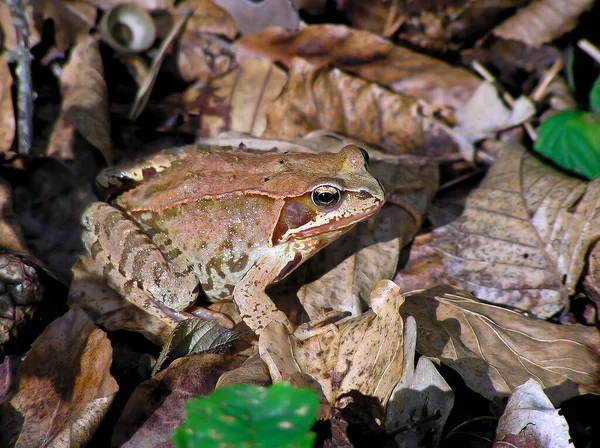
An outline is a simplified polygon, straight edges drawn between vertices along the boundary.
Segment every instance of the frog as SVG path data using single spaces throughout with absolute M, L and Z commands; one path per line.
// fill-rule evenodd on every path
M 174 325 L 190 317 L 212 320 L 231 329 L 233 324 L 227 316 L 198 305 L 197 301 L 202 295 L 211 302 L 234 300 L 243 321 L 258 335 L 272 322 L 278 322 L 291 332 L 296 328 L 265 292 L 266 288 L 282 280 L 313 255 L 362 221 L 376 214 L 385 203 L 385 192 L 379 181 L 368 172 L 368 152 L 354 145 L 346 146 L 336 153 L 297 153 L 255 152 L 240 144 L 238 148 L 193 144 L 164 151 L 128 165 L 106 168 L 96 177 L 97 184 L 104 192 L 107 202 L 93 202 L 86 207 L 81 218 L 83 244 L 110 287 L 123 298 L 149 313 Z

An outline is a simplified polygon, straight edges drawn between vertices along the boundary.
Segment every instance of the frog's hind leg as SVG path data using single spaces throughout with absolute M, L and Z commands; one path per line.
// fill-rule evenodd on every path
M 142 229 L 119 209 L 104 203 L 93 203 L 86 208 L 82 216 L 83 234 L 82 239 L 88 251 L 97 265 L 102 268 L 109 286 L 124 298 L 153 315 L 174 324 L 192 316 L 181 312 L 196 300 L 199 283 L 187 262 L 181 256 L 168 260 L 160 249 Z

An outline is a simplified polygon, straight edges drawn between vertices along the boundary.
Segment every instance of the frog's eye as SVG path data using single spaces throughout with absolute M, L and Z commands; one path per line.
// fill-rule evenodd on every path
M 317 186 L 312 192 L 311 195 L 311 199 L 314 205 L 320 208 L 328 208 L 336 205 L 340 202 L 342 195 L 341 190 L 333 186 L 327 185 Z

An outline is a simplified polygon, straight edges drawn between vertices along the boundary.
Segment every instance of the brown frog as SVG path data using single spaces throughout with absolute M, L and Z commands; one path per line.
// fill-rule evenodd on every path
M 109 168 L 98 176 L 99 186 L 121 192 L 108 204 L 99 202 L 88 205 L 82 216 L 84 244 L 112 288 L 123 297 L 150 313 L 177 322 L 183 319 L 198 297 L 201 288 L 211 302 L 233 298 L 243 319 L 253 331 L 259 333 L 272 321 L 280 322 L 293 332 L 293 327 L 283 312 L 279 311 L 265 292 L 266 287 L 281 280 L 311 256 L 361 221 L 375 214 L 385 201 L 383 187 L 367 170 L 368 154 L 352 144 L 337 153 L 308 154 L 302 153 L 255 153 L 227 148 L 192 145 L 161 153 L 127 168 Z M 193 314 L 227 323 L 219 313 L 199 308 Z

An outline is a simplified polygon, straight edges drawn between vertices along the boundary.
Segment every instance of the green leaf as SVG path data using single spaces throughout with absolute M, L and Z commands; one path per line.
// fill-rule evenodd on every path
M 176 430 L 173 438 L 176 448 L 197 448 L 206 446 L 257 448 L 282 447 L 295 448 L 311 448 L 317 435 L 309 431 L 316 419 L 319 403 L 315 392 L 307 388 L 295 388 L 286 383 L 277 383 L 268 388 L 246 385 L 235 385 L 215 390 L 207 397 L 190 400 L 186 405 L 186 423 Z
M 589 96 L 590 105 L 594 113 L 599 114 L 600 112 L 600 75 L 594 83 L 591 89 Z
M 180 322 L 169 336 L 163 347 L 152 372 L 152 376 L 156 374 L 167 359 L 172 361 L 177 358 L 193 354 L 210 353 L 214 353 L 225 348 L 230 345 L 232 341 L 239 337 L 239 333 L 231 331 L 218 325 L 216 322 L 196 318 L 192 318 Z
M 550 159 L 559 166 L 567 170 L 589 179 L 600 177 L 600 118 L 591 113 L 574 111 L 563 111 L 549 118 L 541 124 L 538 131 L 539 135 L 534 147 L 537 152 Z

